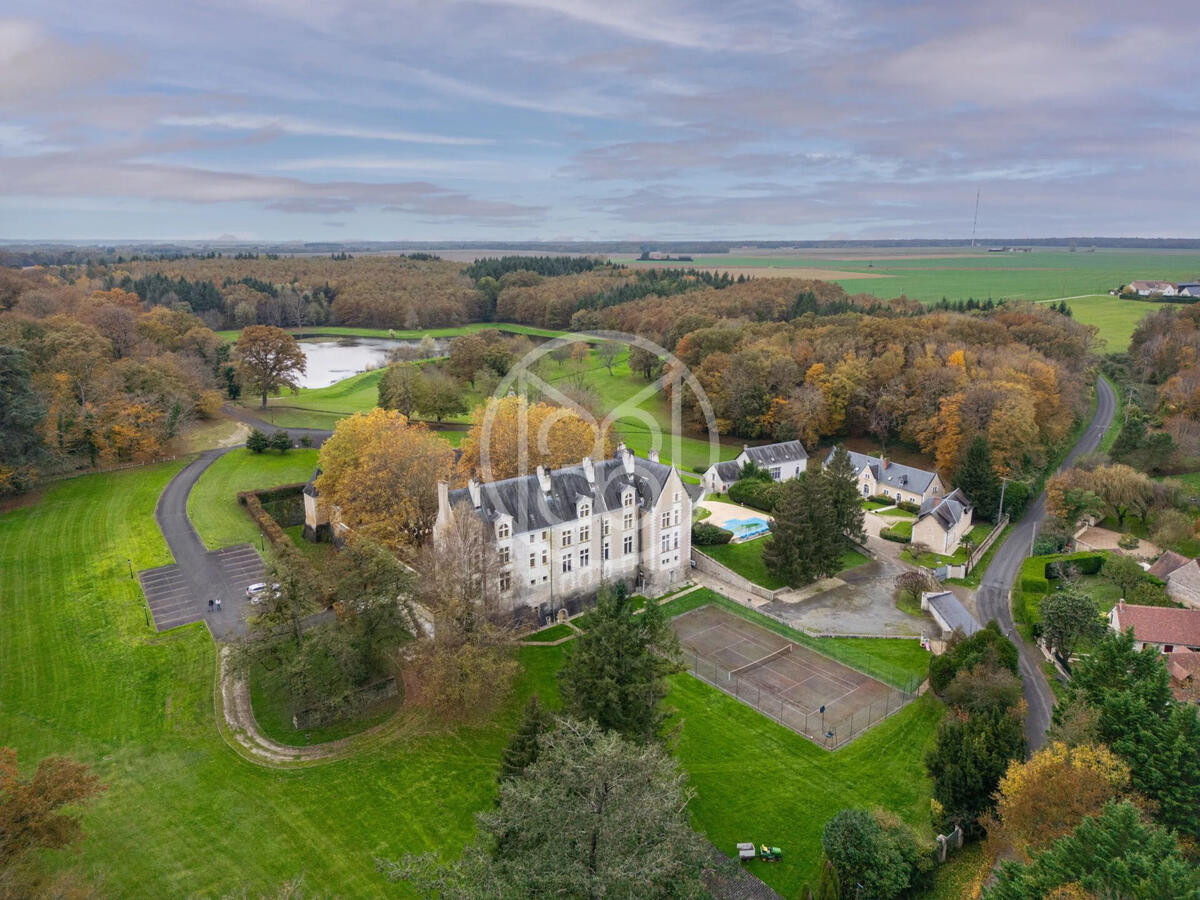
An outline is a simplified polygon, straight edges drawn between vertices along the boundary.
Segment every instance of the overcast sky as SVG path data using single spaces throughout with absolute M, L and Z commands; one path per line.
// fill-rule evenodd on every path
M 1012 0 L 1002 3 L 713 0 L 704 4 L 653 0 L 443 0 L 367 2 L 363 0 L 0 0 L 0 238 L 171 238 L 444 240 L 968 237 L 980 189 L 979 233 L 1000 236 L 1200 236 L 1200 3 L 1190 0 Z

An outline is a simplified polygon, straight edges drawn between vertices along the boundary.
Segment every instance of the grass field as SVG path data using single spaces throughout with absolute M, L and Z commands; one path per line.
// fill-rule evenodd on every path
M 236 494 L 242 491 L 271 487 L 309 480 L 316 468 L 318 451 L 311 449 L 294 449 L 282 454 L 272 451 L 256 454 L 239 447 L 218 458 L 199 478 L 188 499 L 187 511 L 199 535 L 210 550 L 242 542 L 257 542 L 259 535 L 257 527 L 237 501 Z
M 399 340 L 419 340 L 427 335 L 434 338 L 450 337 L 492 329 L 514 334 L 523 334 L 535 337 L 553 338 L 564 334 L 564 332 L 511 323 L 473 323 L 468 325 L 422 330 L 413 330 L 332 326 L 313 326 L 297 329 L 287 329 L 297 337 L 317 337 L 321 336 L 389 338 Z M 231 342 L 237 340 L 241 329 L 229 329 L 215 332 L 223 339 Z
M 763 561 L 762 554 L 766 538 L 758 538 L 749 541 L 701 547 L 697 549 L 752 582 L 770 590 L 776 590 L 788 586 L 785 581 L 771 574 Z M 857 551 L 847 550 L 842 555 L 841 571 L 860 565 L 868 561 L 867 557 Z
M 472 814 L 491 803 L 497 760 L 525 695 L 534 690 L 553 703 L 559 648 L 521 650 L 525 671 L 516 697 L 492 725 L 429 733 L 420 727 L 359 757 L 302 769 L 272 770 L 245 762 L 227 746 L 214 725 L 215 654 L 211 638 L 201 624 L 158 635 L 144 625 L 140 589 L 128 576 L 127 557 L 135 570 L 168 564 L 171 557 L 152 519 L 157 496 L 182 462 L 112 474 L 83 477 L 52 485 L 36 505 L 0 514 L 0 734 L 27 766 L 52 753 L 65 753 L 93 766 L 110 788 L 84 815 L 86 837 L 77 853 L 54 855 L 53 865 L 77 865 L 87 878 L 101 878 L 105 895 L 127 897 L 272 895 L 283 882 L 303 874 L 310 893 L 360 897 L 404 894 L 382 883 L 373 858 L 434 849 L 456 854 L 473 832 Z
M 1147 315 L 1164 306 L 1180 306 L 1176 304 L 1126 300 L 1105 294 L 1075 298 L 1067 301 L 1073 316 L 1077 321 L 1098 327 L 1098 336 L 1106 343 L 1101 352 L 1115 353 L 1123 352 L 1128 349 L 1133 332 L 1139 322 Z
M 903 294 L 926 303 L 948 300 L 1018 299 L 1039 300 L 1102 294 L 1134 279 L 1193 280 L 1200 276 L 1200 253 L 1193 251 L 1155 251 L 1100 249 L 1090 254 L 1085 246 L 1074 254 L 1067 250 L 1035 248 L 1031 253 L 986 253 L 979 250 L 936 248 L 923 255 L 917 252 L 899 254 L 893 249 L 865 250 L 839 257 L 836 250 L 816 254 L 768 255 L 721 254 L 697 257 L 690 265 L 701 268 L 739 268 L 751 275 L 754 267 L 793 270 L 796 277 L 805 277 L 804 269 L 840 270 L 846 276 L 833 279 L 851 293 L 868 293 L 888 299 Z M 616 260 L 633 264 L 633 259 Z

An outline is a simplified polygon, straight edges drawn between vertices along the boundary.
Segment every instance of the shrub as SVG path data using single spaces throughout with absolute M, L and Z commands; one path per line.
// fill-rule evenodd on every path
M 699 546 L 708 546 L 728 544 L 734 535 L 730 531 L 706 522 L 698 522 L 692 526 L 692 544 Z
M 261 454 L 271 446 L 270 440 L 266 434 L 257 428 L 251 430 L 246 442 L 246 448 L 254 453 Z
M 1131 550 L 1136 549 L 1139 545 L 1139 540 L 1135 535 L 1129 534 L 1125 534 L 1118 541 L 1118 546 L 1122 549 Z
M 920 505 L 905 501 L 903 502 L 898 502 L 896 505 L 898 508 L 914 514 L 918 513 L 920 509 Z
M 951 645 L 946 653 L 932 658 L 930 665 L 930 684 L 933 690 L 940 695 L 960 671 L 967 670 L 985 661 L 1008 670 L 1014 675 L 1018 674 L 1018 652 L 1016 646 L 1003 635 L 998 624 L 993 620 L 985 628 L 966 638 L 951 641 Z
M 302 447 L 307 448 L 311 448 L 313 445 L 313 440 L 311 436 L 306 434 L 301 437 L 299 442 Z
M 902 522 L 881 530 L 880 537 L 886 540 L 899 543 L 907 543 L 911 541 L 912 523 L 908 522 Z
M 269 437 L 269 444 L 270 448 L 280 451 L 281 455 L 292 448 L 292 441 L 287 431 L 283 430 L 277 430 Z
M 732 501 L 764 511 L 769 512 L 773 511 L 779 498 L 780 484 L 773 482 L 766 482 L 755 479 L 741 479 L 729 487 L 729 497 Z

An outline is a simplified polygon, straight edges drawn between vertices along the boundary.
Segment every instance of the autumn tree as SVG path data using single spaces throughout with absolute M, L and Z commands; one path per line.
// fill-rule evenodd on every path
M 449 478 L 453 464 L 453 450 L 446 441 L 422 425 L 411 423 L 400 413 L 377 408 L 338 421 L 332 436 L 322 446 L 320 458 L 321 474 L 315 483 L 322 503 L 327 505 L 333 520 L 395 549 L 423 543 L 437 515 L 436 482 Z
M 474 386 L 476 374 L 484 365 L 485 357 L 488 350 L 488 342 L 478 334 L 464 334 L 454 338 L 449 344 L 449 358 L 447 363 L 449 374 Z
M 607 340 L 601 342 L 597 348 L 597 354 L 601 362 L 606 368 L 610 376 L 613 374 L 613 366 L 622 351 L 622 346 L 615 341 Z
M 448 375 L 438 370 L 422 376 L 421 389 L 418 398 L 418 411 L 427 416 L 431 416 L 439 423 L 448 417 L 464 413 L 467 409 L 460 383 Z
M 385 369 L 378 383 L 377 405 L 382 408 L 398 411 L 407 418 L 411 418 L 420 407 L 424 389 L 424 376 L 418 367 L 406 364 L 393 364 Z
M 489 398 L 486 405 L 476 409 L 472 426 L 463 440 L 458 468 L 463 478 L 473 475 L 487 480 L 499 480 L 533 472 L 538 465 L 551 469 L 579 463 L 584 456 L 599 459 L 611 457 L 613 450 L 611 435 L 574 409 L 542 403 L 530 403 L 522 396 L 515 395 L 502 398 Z
M 1056 741 L 1033 754 L 1029 761 L 1013 761 L 998 785 L 995 811 L 985 819 L 989 844 L 997 853 L 1012 852 L 1025 859 L 1069 833 L 1087 816 L 1098 816 L 1107 802 L 1119 798 L 1129 787 L 1130 767 L 1105 746 L 1083 745 L 1072 747 Z
M 107 789 L 87 766 L 64 757 L 48 757 L 40 760 L 32 776 L 27 778 L 20 774 L 16 749 L 0 746 L 0 873 L 28 854 L 40 849 L 57 850 L 73 844 L 83 836 L 78 807 Z
M 537 760 L 527 768 L 524 777 L 502 781 L 496 809 L 477 815 L 477 836 L 458 861 L 446 868 L 435 854 L 411 856 L 397 862 L 380 861 L 380 867 L 391 880 L 402 881 L 421 894 L 455 900 L 483 897 L 523 897 L 552 895 L 570 897 L 700 898 L 709 896 L 701 876 L 716 864 L 710 861 L 708 845 L 690 826 L 687 810 L 691 792 L 680 769 L 668 752 L 654 745 L 639 746 L 593 724 L 562 717 L 546 736 Z
M 243 330 L 235 346 L 235 353 L 239 379 L 245 388 L 261 396 L 261 406 L 266 408 L 268 396 L 284 387 L 298 391 L 297 376 L 306 372 L 306 358 L 293 336 L 282 329 L 272 326 L 250 325 Z

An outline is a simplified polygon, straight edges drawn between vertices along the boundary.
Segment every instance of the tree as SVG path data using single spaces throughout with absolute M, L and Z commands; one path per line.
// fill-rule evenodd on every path
M 1111 582 L 1120 589 L 1122 597 L 1128 597 L 1134 587 L 1145 580 L 1146 574 L 1140 564 L 1133 558 L 1122 554 L 1112 553 L 1105 558 L 1102 569 L 1103 575 Z
M 575 362 L 577 366 L 581 366 L 588 358 L 590 350 L 589 345 L 584 341 L 579 341 L 572 344 L 571 359 Z
M 447 369 L 450 375 L 460 380 L 469 382 L 473 387 L 476 373 L 483 367 L 488 347 L 487 341 L 478 334 L 465 334 L 454 338 L 449 344 L 449 358 L 447 362 Z
M 680 659 L 678 640 L 658 605 L 650 602 L 638 615 L 623 585 L 601 589 L 596 608 L 589 615 L 589 628 L 575 640 L 559 675 L 564 708 L 571 715 L 596 722 L 600 727 L 614 731 L 635 742 L 644 743 L 654 739 L 666 718 L 659 704 L 669 691 L 666 676 L 678 667 Z
M 1126 516 L 1132 515 L 1136 518 L 1143 519 L 1153 499 L 1153 484 L 1146 475 L 1122 463 L 1105 466 L 1099 466 L 1090 473 L 1095 492 L 1105 504 L 1106 511 L 1117 518 L 1119 528 L 1123 529 Z
M 271 446 L 270 438 L 263 432 L 257 428 L 252 428 L 246 440 L 246 448 L 252 452 L 258 454 L 262 453 Z
M 423 376 L 417 400 L 418 410 L 425 415 L 432 416 L 440 423 L 447 417 L 464 413 L 467 409 L 460 383 L 453 378 L 438 370 Z
M 387 367 L 379 380 L 377 406 L 386 409 L 396 410 L 406 417 L 411 418 L 421 405 L 421 398 L 425 389 L 425 380 L 421 371 L 417 366 L 406 364 L 395 364 Z
M 1156 515 L 1154 521 L 1154 529 L 1151 535 L 1152 541 L 1162 547 L 1170 548 L 1175 547 L 1192 537 L 1194 529 L 1194 521 L 1192 517 L 1177 509 L 1165 509 Z
M 844 809 L 826 823 L 822 835 L 822 844 L 826 857 L 837 875 L 842 897 L 855 897 L 860 888 L 863 896 L 887 900 L 900 896 L 912 887 L 920 862 L 921 852 L 915 836 L 909 828 L 897 818 L 881 810 L 872 813 L 862 809 Z
M 938 825 L 960 825 L 968 832 L 977 832 L 979 818 L 991 809 L 996 789 L 1011 760 L 1023 758 L 1026 749 L 1020 709 L 1000 710 L 993 709 L 964 716 L 950 714 L 939 724 L 934 742 L 925 754 L 925 766 L 934 783 L 934 798 L 940 806 L 944 821 Z
M 1018 706 L 1022 698 L 1022 687 L 1020 679 L 1010 671 L 989 661 L 982 661 L 971 668 L 959 671 L 943 693 L 943 698 L 948 705 L 969 715 L 990 710 L 1008 710 Z
M 509 396 L 501 398 L 489 398 L 486 405 L 476 409 L 472 426 L 463 440 L 458 468 L 463 477 L 475 476 L 490 480 L 499 480 L 533 472 L 538 464 L 550 469 L 577 464 L 585 457 L 600 459 L 611 457 L 613 448 L 610 434 L 576 410 L 542 403 L 529 403 L 524 396 Z
M 817 476 L 826 479 L 831 523 L 835 533 L 841 537 L 845 546 L 861 543 L 865 540 L 864 523 L 865 517 L 855 471 L 848 452 L 843 445 L 838 445 L 829 464 L 818 473 L 811 473 L 809 477 Z
M 269 445 L 271 449 L 277 450 L 282 454 L 291 449 L 293 445 L 291 437 L 286 430 L 276 430 L 269 438 Z
M 0 494 L 25 489 L 32 480 L 32 471 L 42 454 L 42 434 L 39 426 L 45 413 L 45 407 L 33 389 L 31 372 L 24 351 L 0 343 Z
M 638 746 L 594 724 L 563 718 L 545 738 L 540 755 L 522 777 L 502 781 L 496 810 L 477 815 L 477 836 L 459 861 L 448 867 L 441 866 L 436 855 L 410 856 L 397 862 L 380 861 L 380 867 L 393 881 L 404 881 L 419 894 L 457 900 L 490 897 L 512 898 L 536 896 L 592 897 L 699 898 L 709 896 L 701 877 L 710 866 L 706 843 L 689 825 L 687 807 L 691 793 L 674 759 L 658 746 Z
M 74 843 L 83 836 L 78 811 L 67 811 L 102 793 L 106 788 L 87 766 L 64 757 L 48 757 L 40 760 L 31 779 L 20 776 L 16 749 L 0 746 L 0 871 L 5 870 L 27 854 L 40 849 L 59 850 Z
M 648 381 L 652 380 L 655 371 L 659 365 L 660 361 L 656 354 L 639 346 L 635 345 L 630 347 L 628 363 L 631 371 L 638 372 Z
M 1015 676 L 1018 672 L 1019 654 L 1015 645 L 1003 635 L 998 624 L 993 620 L 983 629 L 968 637 L 957 634 L 951 637 L 945 654 L 932 657 L 930 664 L 930 684 L 934 691 L 939 694 L 944 691 L 960 671 L 971 669 L 983 662 L 993 668 L 1004 668 Z
M 922 593 L 931 592 L 939 590 L 940 584 L 931 571 L 924 569 L 906 569 L 895 577 L 893 581 L 893 586 L 898 595 L 902 598 L 906 597 L 910 601 L 914 603 L 920 600 Z
M 811 583 L 819 578 L 831 576 L 840 570 L 843 542 L 835 531 L 829 495 L 828 481 L 817 473 L 807 473 L 801 477 L 783 482 L 780 488 L 769 537 L 764 540 L 763 560 L 770 572 L 795 587 Z
M 999 485 L 992 462 L 990 446 L 985 435 L 979 434 L 969 443 L 954 477 L 954 485 L 961 490 L 972 503 L 977 512 L 986 519 L 994 521 L 998 515 Z
M 1054 591 L 1042 599 L 1040 605 L 1043 638 L 1047 645 L 1064 660 L 1069 660 L 1075 647 L 1081 639 L 1097 636 L 1103 632 L 1099 608 L 1093 598 L 1086 594 L 1073 589 Z
M 539 703 L 537 695 L 533 694 L 527 703 L 520 722 L 503 754 L 499 780 L 503 781 L 524 775 L 529 766 L 536 761 L 540 752 L 540 740 L 552 728 L 553 718 L 545 706 Z
M 622 346 L 615 341 L 607 340 L 600 342 L 597 348 L 597 355 L 611 377 L 614 363 L 622 351 Z
M 1200 888 L 1200 874 L 1185 861 L 1174 836 L 1160 827 L 1142 822 L 1138 809 L 1129 801 L 1107 803 L 1099 817 L 1086 817 L 1070 834 L 1037 855 L 1027 864 L 1010 861 L 1001 863 L 998 881 L 984 891 L 985 900 L 1024 900 L 1035 897 L 1081 897 L 1129 898 L 1133 900 L 1182 900 L 1195 897 Z
M 268 396 L 283 387 L 298 390 L 297 376 L 306 372 L 306 358 L 293 336 L 278 327 L 260 325 L 250 325 L 243 330 L 235 346 L 235 353 L 239 378 L 244 387 L 261 396 L 261 407 L 266 408 Z
M 1106 747 L 1086 745 L 1071 747 L 1057 741 L 1038 751 L 1027 761 L 1013 761 L 998 785 L 995 811 L 985 821 L 989 844 L 997 853 L 1015 852 L 1021 860 L 1046 848 L 1073 830 L 1087 816 L 1098 816 L 1107 802 L 1118 798 L 1129 787 L 1130 767 Z
M 437 481 L 448 479 L 453 465 L 453 452 L 448 443 L 421 424 L 411 424 L 399 413 L 376 408 L 338 421 L 332 436 L 322 446 L 320 458 L 321 473 L 316 484 L 322 503 L 328 504 L 332 519 L 377 540 L 394 550 L 423 542 L 437 516 Z

